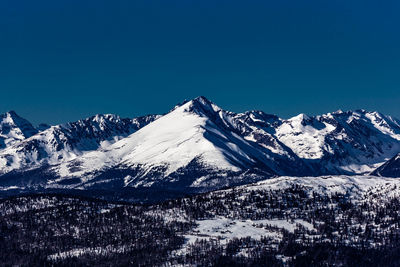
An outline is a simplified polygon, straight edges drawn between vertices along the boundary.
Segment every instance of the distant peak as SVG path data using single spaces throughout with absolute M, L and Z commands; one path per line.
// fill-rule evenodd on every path
M 199 96 L 191 100 L 188 100 L 186 99 L 179 103 L 175 105 L 175 106 L 172 110 L 176 109 L 177 108 L 185 105 L 189 103 L 190 105 L 195 103 L 203 105 L 209 105 L 213 104 L 212 102 L 205 97 L 203 96 Z
M 249 110 L 251 111 L 247 111 L 243 114 L 249 115 L 251 119 L 255 120 L 259 119 L 260 120 L 277 120 L 281 119 L 276 115 L 274 114 L 270 114 L 263 112 L 265 111 L 257 110 Z
M 302 113 L 298 114 L 298 115 L 291 118 L 288 120 L 295 121 L 305 121 L 310 120 L 310 117 L 304 113 Z
M 202 110 L 207 112 L 212 111 L 216 112 L 221 110 L 222 109 L 202 95 L 188 102 L 188 106 L 190 110 L 198 110 L 196 111 Z
M 4 130 L 4 127 L 9 129 L 14 128 L 14 129 L 19 128 L 19 131 L 20 129 L 22 135 L 27 138 L 37 133 L 37 129 L 35 129 L 31 123 L 25 119 L 19 116 L 14 110 L 10 110 L 10 111 L 0 115 L 0 131 L 2 131 L 2 127 Z
M 11 110 L 6 113 L 14 116 L 18 116 L 16 112 L 13 110 Z
M 111 114 L 107 113 L 108 114 L 97 114 L 92 117 L 96 119 L 107 118 L 119 118 L 119 116 L 115 114 Z
M 195 113 L 202 116 L 213 117 L 214 117 L 216 113 L 220 112 L 222 109 L 203 96 L 199 96 L 189 101 L 184 100 L 186 101 L 175 106 L 170 112 L 186 112 Z
M 380 113 L 376 111 L 369 111 L 364 109 L 346 110 L 339 109 L 331 114 L 338 115 L 344 114 L 349 115 L 359 115 L 372 114 L 376 114 L 380 115 Z
M 364 109 L 358 109 L 354 111 L 357 113 L 359 113 L 364 114 L 368 112 Z
M 206 103 L 211 104 L 212 102 L 205 97 L 203 96 L 199 96 L 194 99 L 193 100 L 193 101 L 197 101 L 205 104 Z
M 117 121 L 121 119 L 118 115 L 112 114 L 97 114 L 95 115 L 82 120 L 83 121 L 90 121 L 98 123 L 101 123 L 105 121 Z
M 7 112 L 2 115 L 2 117 L 15 118 L 20 118 L 20 116 L 13 110 L 11 110 Z
M 19 116 L 14 110 L 11 110 L 1 115 L 0 117 L 2 117 L 10 121 L 11 123 L 11 121 L 15 123 L 21 122 L 25 122 L 26 120 Z
M 381 118 L 386 116 L 378 111 L 374 111 L 372 112 L 367 112 L 377 117 L 381 117 Z

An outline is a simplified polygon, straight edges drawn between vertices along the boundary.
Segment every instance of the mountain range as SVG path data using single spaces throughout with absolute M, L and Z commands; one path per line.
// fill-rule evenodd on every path
M 14 194 L 22 191 L 71 190 L 85 192 L 112 192 L 149 190 L 154 191 L 171 191 L 185 193 L 209 191 L 239 184 L 245 184 L 276 176 L 368 175 L 400 177 L 400 120 L 379 113 L 362 110 L 348 111 L 338 111 L 317 116 L 299 115 L 286 120 L 260 111 L 236 113 L 222 109 L 204 97 L 199 97 L 178 105 L 164 115 L 151 115 L 130 119 L 108 114 L 95 116 L 74 122 L 52 126 L 42 125 L 36 127 L 12 111 L 0 115 L 0 194 Z

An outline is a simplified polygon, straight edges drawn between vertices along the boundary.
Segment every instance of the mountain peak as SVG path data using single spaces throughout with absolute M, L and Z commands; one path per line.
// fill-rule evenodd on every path
M 25 128 L 34 129 L 34 128 L 30 122 L 23 118 L 18 115 L 14 110 L 11 110 L 7 112 L 1 115 L 0 114 L 0 118 L 2 118 L 2 121 L 0 121 L 1 124 L 3 125 L 7 124 L 9 127 L 14 126 L 12 127 Z
M 15 111 L 12 110 L 0 115 L 0 148 L 4 148 L 10 146 L 16 142 L 32 136 L 38 132 L 38 130 L 34 128 L 32 124 L 28 121 L 18 115 Z
M 21 119 L 21 117 L 13 110 L 11 110 L 7 112 L 0 115 L 1 118 L 5 119 L 10 121 L 10 122 L 15 119 Z
M 400 152 L 393 157 L 387 161 L 371 173 L 373 175 L 375 175 L 387 177 L 399 177 L 400 173 Z
M 357 114 L 364 115 L 367 113 L 370 113 L 364 109 L 357 109 L 353 111 L 353 114 Z
M 213 104 L 211 101 L 204 96 L 199 96 L 195 98 L 191 101 L 197 101 L 204 104 Z
M 310 117 L 307 115 L 303 113 L 301 113 L 289 119 L 289 121 L 298 122 L 296 121 L 301 122 L 302 122 L 310 120 Z
M 345 113 L 342 109 L 338 109 L 337 111 L 332 112 L 332 114 L 341 114 Z
M 185 112 L 192 112 L 200 115 L 211 116 L 217 112 L 223 110 L 205 97 L 204 96 L 200 96 L 188 101 L 186 101 L 182 104 L 177 106 L 172 110 L 181 110 Z
M 101 123 L 105 121 L 105 120 L 110 121 L 117 121 L 122 119 L 117 115 L 113 114 L 97 114 L 87 119 L 94 121 L 98 123 Z
M 19 117 L 15 111 L 13 110 L 11 110 L 5 113 L 8 115 L 13 116 L 18 116 Z
M 216 105 L 208 99 L 207 98 L 203 96 L 199 96 L 188 102 L 191 106 L 195 105 L 197 106 L 206 107 L 208 108 L 214 106 L 216 107 Z

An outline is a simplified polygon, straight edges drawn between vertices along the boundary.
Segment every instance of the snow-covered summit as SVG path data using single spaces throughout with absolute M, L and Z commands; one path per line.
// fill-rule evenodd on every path
M 237 173 L 247 170 L 256 166 L 263 167 L 264 171 L 272 173 L 267 164 L 268 158 L 239 136 L 227 130 L 219 125 L 219 117 L 220 108 L 203 97 L 200 97 L 185 103 L 153 122 L 127 137 L 104 149 L 85 154 L 73 163 L 68 162 L 59 167 L 59 175 L 69 177 L 96 177 L 91 174 L 114 168 L 136 170 L 140 168 L 139 172 L 131 173 L 124 181 L 124 186 L 149 186 L 168 180 L 172 182 L 180 182 L 178 173 L 189 166 L 196 166 L 194 172 L 198 171 L 202 168 L 206 169 L 211 173 L 197 177 L 193 174 L 193 178 L 198 178 L 187 182 L 195 186 L 205 183 L 211 174 L 225 175 L 230 172 Z M 79 164 L 79 168 L 75 167 Z
M 14 111 L 10 111 L 0 115 L 0 149 L 8 147 L 37 133 L 38 131 L 33 127 L 31 123 L 21 117 Z

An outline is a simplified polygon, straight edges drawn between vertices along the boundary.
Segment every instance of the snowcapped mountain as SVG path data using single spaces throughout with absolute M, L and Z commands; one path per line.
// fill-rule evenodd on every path
M 155 115 L 146 116 L 133 119 L 123 119 L 115 115 L 105 114 L 107 115 L 98 115 L 82 120 L 74 122 L 50 127 L 38 133 L 33 127 L 29 128 L 26 126 L 32 126 L 23 119 L 19 120 L 25 123 L 26 127 L 31 136 L 25 136 L 27 137 L 0 151 L 0 173 L 7 173 L 13 171 L 19 172 L 48 165 L 58 164 L 64 161 L 78 157 L 87 151 L 95 150 L 100 147 L 104 147 L 132 133 L 157 118 Z
M 373 170 L 372 175 L 375 175 L 387 177 L 400 177 L 400 153 L 398 154 L 386 162 L 374 171 Z
M 198 105 L 202 106 L 205 114 L 211 119 L 221 128 L 231 132 L 241 137 L 258 150 L 268 159 L 266 164 L 278 175 L 288 174 L 293 175 L 303 175 L 311 172 L 310 168 L 292 151 L 274 136 L 274 128 L 279 125 L 280 119 L 274 115 L 267 114 L 261 111 L 250 111 L 243 113 L 236 113 L 223 110 L 202 96 L 194 100 L 198 102 Z
M 88 153 L 79 158 L 62 164 L 52 169 L 61 177 L 72 178 L 78 184 L 70 184 L 77 188 L 96 187 L 99 183 L 102 187 L 106 183 L 121 187 L 144 187 L 157 186 L 181 188 L 186 187 L 205 188 L 210 189 L 244 182 L 243 174 L 247 175 L 246 181 L 251 181 L 253 175 L 261 177 L 270 176 L 276 174 L 269 166 L 272 160 L 269 155 L 264 153 L 235 133 L 222 126 L 223 119 L 221 109 L 204 98 L 200 97 L 175 108 L 169 113 L 129 136 L 104 149 Z
M 38 132 L 32 125 L 31 123 L 17 115 L 14 110 L 0 115 L 0 149 L 3 149 L 12 145 L 20 141 L 30 137 Z
M 276 128 L 276 136 L 280 141 L 288 146 L 297 155 L 312 166 L 315 171 L 313 175 L 330 174 L 367 174 L 400 151 L 400 122 L 392 117 L 381 114 L 377 112 L 368 112 L 364 110 L 342 112 L 340 111 L 335 112 L 313 117 L 308 117 L 304 113 L 287 120 L 283 120 L 281 124 Z
M 52 127 L 42 126 L 40 133 L 35 129 L 28 131 L 29 127 L 20 127 L 30 134 L 8 135 L 12 137 L 21 136 L 12 141 L 7 141 L 8 146 L 0 151 L 0 188 L 30 188 L 34 187 L 82 190 L 110 190 L 155 188 L 185 192 L 202 192 L 239 184 L 244 184 L 275 176 L 303 176 L 368 174 L 400 152 L 400 121 L 376 112 L 361 110 L 343 112 L 339 111 L 318 116 L 299 115 L 289 119 L 284 119 L 259 111 L 236 113 L 223 110 L 203 96 L 180 104 L 163 116 L 146 116 L 134 119 L 122 119 L 115 115 L 97 115 L 87 119 Z M 390 172 L 378 172 L 381 176 Z

